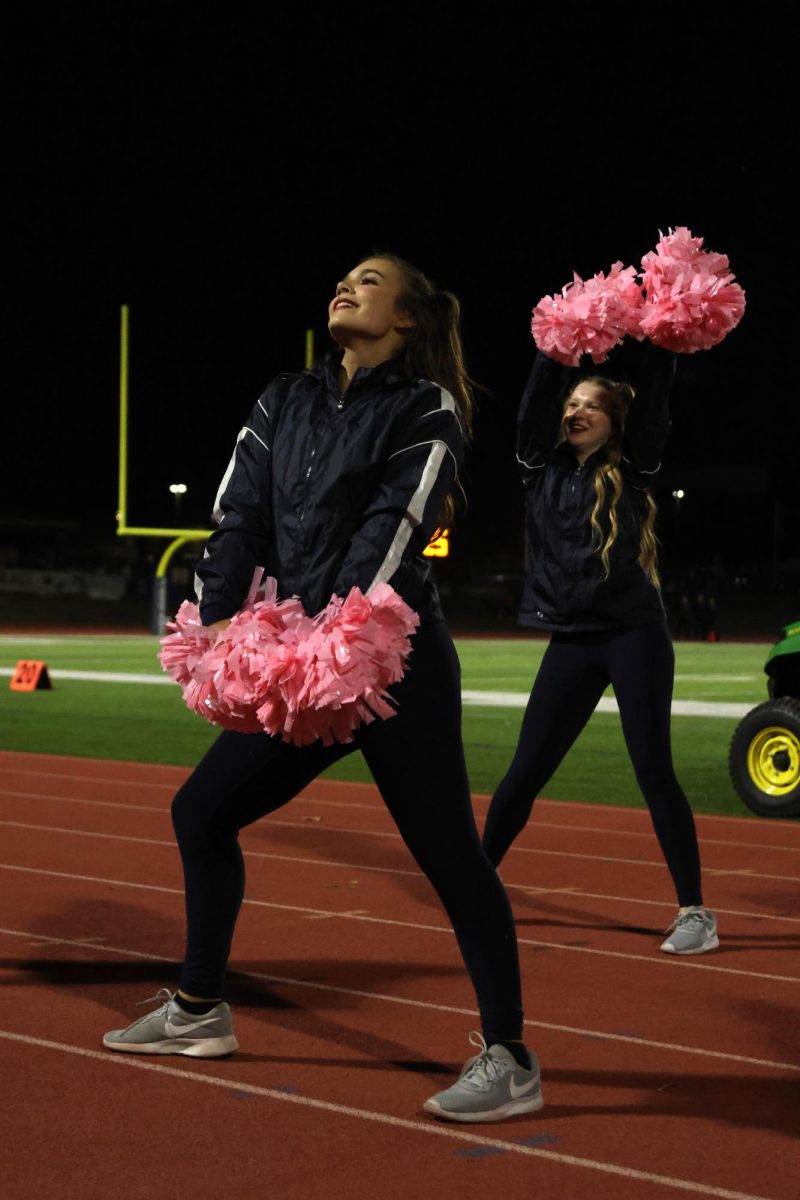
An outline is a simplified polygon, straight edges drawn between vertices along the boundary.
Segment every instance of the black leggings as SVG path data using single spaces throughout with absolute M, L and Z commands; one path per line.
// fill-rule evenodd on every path
M 267 735 L 223 732 L 174 799 L 173 820 L 183 862 L 186 888 L 187 944 L 179 988 L 187 995 L 205 998 L 221 997 L 234 928 L 244 893 L 244 864 L 238 840 L 238 830 L 286 804 L 327 767 L 356 748 L 361 750 L 405 843 L 439 895 L 451 921 L 476 992 L 486 1044 L 520 1038 L 522 1027 L 519 962 L 513 918 L 504 887 L 481 847 L 472 811 L 461 733 L 460 665 L 445 625 L 440 622 L 422 627 L 413 638 L 413 651 L 404 681 L 391 690 L 399 705 L 397 715 L 361 728 L 353 745 L 295 747 Z
M 542 660 L 522 724 L 518 745 L 510 767 L 491 801 L 482 843 L 491 861 L 497 866 L 529 817 L 535 797 L 546 784 L 589 719 L 607 685 L 612 684 L 617 700 L 626 744 L 681 906 L 702 905 L 699 853 L 692 811 L 675 775 L 671 756 L 670 715 L 674 670 L 674 650 L 665 624 L 659 621 L 614 632 L 554 636 Z

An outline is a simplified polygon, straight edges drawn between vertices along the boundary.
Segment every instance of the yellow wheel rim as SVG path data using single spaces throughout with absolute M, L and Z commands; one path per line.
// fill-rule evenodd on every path
M 774 796 L 782 796 L 794 790 L 800 782 L 800 739 L 786 728 L 772 727 L 763 730 L 754 737 L 749 746 L 747 756 L 748 771 L 753 782 L 762 793 Z

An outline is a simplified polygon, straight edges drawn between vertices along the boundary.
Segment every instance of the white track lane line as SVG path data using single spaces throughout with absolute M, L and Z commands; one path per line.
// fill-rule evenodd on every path
M 13 774 L 40 775 L 45 778 L 68 780 L 80 783 L 106 784 L 111 787 L 156 788 L 166 792 L 171 798 L 177 783 L 159 783 L 137 780 L 75 775 L 68 773 L 29 771 L 18 768 L 0 767 L 0 774 Z M 653 838 L 652 828 L 640 830 L 618 829 L 608 826 L 574 825 L 548 821 L 538 823 L 538 828 L 559 830 L 582 833 L 598 833 L 603 835 Z M 319 799 L 304 792 L 293 799 L 292 803 L 314 804 L 322 807 L 341 808 L 386 813 L 385 807 L 379 798 L 373 803 Z M 702 835 L 702 844 L 738 847 L 753 850 L 771 850 L 790 853 L 800 853 L 800 846 L 716 838 Z M 561 803 L 565 806 L 575 807 L 578 803 L 550 801 L 540 798 L 536 806 Z M 637 812 L 643 819 L 649 819 L 648 811 L 641 809 L 625 809 L 624 812 Z M 25 795 L 29 793 L 0 789 L 0 795 Z M 337 784 L 344 781 L 332 780 L 320 780 L 324 785 Z M 758 830 L 764 827 L 753 822 L 749 822 L 751 829 Z M 695 814 L 696 821 L 715 814 Z M 488 796 L 473 796 L 473 800 L 478 799 L 488 801 Z M 371 787 L 364 784 L 350 784 L 349 787 Z M 597 809 L 606 806 L 581 806 Z M 68 797 L 52 797 L 60 800 Z M 735 820 L 741 818 L 721 818 Z
M 509 853 L 538 855 L 550 857 L 576 859 L 583 861 L 618 864 L 667 870 L 666 863 L 662 860 L 631 859 L 626 857 L 587 854 L 571 851 L 550 850 L 538 847 L 523 847 L 515 845 L 511 847 Z M 377 831 L 302 822 L 279 820 L 270 815 L 263 819 L 267 824 L 282 827 L 317 830 L 318 832 L 388 838 L 402 841 L 400 834 L 390 831 Z M 751 872 L 747 871 L 748 878 L 755 880 L 765 880 L 796 883 L 800 883 L 800 877 Z M 716 868 L 703 867 L 706 873 L 712 873 Z M 731 869 L 730 873 L 735 874 L 743 873 L 738 869 Z M 723 873 L 723 869 L 717 867 L 716 871 Z
M 683 957 L 665 954 L 649 956 L 541 941 L 517 936 L 519 945 L 631 961 L 645 965 L 706 972 L 792 984 L 800 983 L 800 978 L 720 966 Z M 452 927 L 373 916 L 359 911 L 338 911 L 245 898 L 244 905 L 300 914 L 314 918 L 354 920 L 369 924 L 443 934 L 453 936 Z M 148 891 L 183 896 L 183 890 L 164 886 L 21 866 L 14 864 L 0 863 L 0 870 Z
M 109 777 L 77 775 L 70 772 L 61 772 L 45 771 L 23 767 L 8 767 L 0 766 L 0 775 L 7 774 L 31 776 L 39 776 L 46 779 L 54 779 L 69 780 L 82 783 L 84 782 L 106 784 L 113 787 L 122 786 L 144 787 L 165 790 L 174 790 L 175 782 L 159 782 Z M 187 777 L 189 772 L 187 767 Z M 141 766 L 144 764 L 135 764 Z
M 695 814 L 695 821 L 700 825 L 721 823 L 726 827 L 734 825 L 745 826 L 751 838 L 746 842 L 731 842 L 726 839 L 712 839 L 703 834 L 701 840 L 712 844 L 744 846 L 749 849 L 773 849 L 800 852 L 800 846 L 777 845 L 752 841 L 752 833 L 765 830 L 764 819 L 718 814 Z M 93 776 L 78 776 L 71 773 L 57 773 L 30 768 L 0 767 L 0 773 L 18 773 L 23 770 L 26 775 L 40 775 L 45 778 L 71 779 L 115 786 L 148 787 L 174 794 L 175 782 L 155 782 Z M 565 801 L 537 798 L 537 808 L 565 809 L 569 811 L 582 810 L 591 812 L 596 819 L 598 811 L 633 812 L 646 819 L 648 815 L 645 809 L 632 809 L 590 804 L 576 800 Z M 356 792 L 375 793 L 375 785 L 358 781 L 321 779 L 313 781 L 306 790 L 313 789 L 317 783 L 327 788 L 341 789 L 351 796 Z M 384 812 L 385 808 L 379 797 L 372 803 L 344 802 L 316 799 L 312 795 L 300 794 L 295 801 Z M 491 796 L 473 792 L 473 806 L 476 801 L 488 805 Z M 598 830 L 603 834 L 630 833 L 610 826 Z M 787 834 L 794 832 L 794 827 L 783 822 L 779 827 Z M 591 827 L 569 825 L 562 828 L 592 831 Z M 0 762 L 4 754 L 13 757 L 13 752 L 0 751 Z M 8 792 L 14 795 L 25 795 L 28 793 Z M 649 828 L 643 835 L 652 836 Z M 187 778 L 191 768 L 185 768 Z M 141 767 L 139 762 L 132 766 Z M 64 797 L 51 797 L 58 800 Z
M 559 1165 L 585 1169 L 621 1178 L 668 1187 L 717 1200 L 771 1200 L 766 1197 L 715 1187 L 704 1183 L 646 1172 L 597 1160 L 559 1153 L 506 1140 L 479 1135 L 431 1121 L 413 1120 L 281 1091 L 194 1071 L 138 1059 L 133 1055 L 108 1053 L 69 1044 L 65 1044 L 8 1031 L 0 1030 L 0 1036 L 8 1041 L 74 1055 L 99 1062 L 153 1072 L 159 1075 L 228 1090 L 238 1091 L 280 1102 L 383 1125 L 415 1133 L 430 1134 L 459 1142 L 545 1160 Z
M 54 794 L 0 789 L 0 796 L 4 795 L 16 798 L 26 798 L 63 803 L 71 803 L 89 806 L 109 807 L 117 809 L 145 812 L 158 813 L 165 816 L 169 816 L 169 805 L 153 805 L 135 804 L 128 802 L 90 799 L 81 797 L 66 797 Z
M 381 867 L 360 863 L 345 862 L 338 860 L 314 858 L 244 849 L 245 857 L 319 867 L 417 878 L 421 880 L 426 878 L 420 870 Z M 557 895 L 614 902 L 625 906 L 646 905 L 674 912 L 674 902 L 586 892 L 576 887 L 557 888 L 537 887 L 522 883 L 514 883 L 504 878 L 504 887 L 532 895 Z M 66 835 L 154 845 L 176 849 L 175 839 L 157 839 L 62 827 L 57 827 L 0 819 L 0 827 L 8 827 Z M 753 911 L 722 908 L 715 904 L 714 912 L 721 915 L 794 924 L 800 924 L 800 915 L 793 917 Z M 85 801 L 90 804 L 107 802 Z
M 516 845 L 511 847 L 509 853 L 518 854 L 533 854 L 543 856 L 653 868 L 666 871 L 666 865 L 663 860 L 634 859 L 568 851 L 550 850 L 539 847 L 523 847 Z M 316 824 L 305 821 L 289 821 L 276 819 L 271 813 L 262 820 L 277 827 L 309 829 L 335 834 L 385 838 L 402 841 L 400 834 L 389 830 L 372 830 Z M 167 812 L 157 806 L 129 805 L 121 802 L 98 801 L 38 793 L 0 790 L 0 795 L 4 795 L 66 803 L 77 803 L 143 811 Z M 750 871 L 742 868 L 730 869 L 705 867 L 706 874 L 745 874 L 753 880 L 766 880 L 782 882 L 800 883 L 800 877 Z
M 537 820 L 534 826 L 537 832 L 553 830 L 581 834 L 585 833 L 605 835 L 611 837 L 628 837 L 643 838 L 652 841 L 655 836 L 646 810 L 624 810 L 638 812 L 648 823 L 648 827 L 640 830 L 618 829 L 611 826 L 600 826 L 568 824 L 547 820 Z M 766 843 L 717 838 L 701 835 L 700 840 L 703 846 L 710 845 L 742 848 L 752 851 L 770 850 L 789 853 L 800 854 L 800 846 L 788 846 L 784 844 Z M 366 810 L 380 814 L 387 812 L 382 802 L 373 805 L 317 798 L 302 793 L 288 803 L 297 804 L 304 803 L 326 808 Z M 543 801 L 536 800 L 537 806 Z M 4 794 L 0 788 L 0 795 Z
M 663 1042 L 627 1034 L 602 1031 L 525 1018 L 524 1025 L 529 1028 L 653 1049 L 700 1057 L 800 1074 L 800 1064 L 787 1063 L 676 1043 Z M 477 1009 L 450 1006 L 427 1001 L 312 981 L 264 973 L 237 971 L 237 975 L 243 978 L 309 990 L 325 992 L 472 1018 L 479 1017 Z M 167 964 L 174 969 L 175 959 L 131 949 L 97 944 L 93 939 L 69 939 L 26 931 L 0 928 L 0 935 L 29 939 L 47 946 L 55 944 Z
M 581 809 L 591 812 L 596 816 L 598 809 L 617 812 L 637 812 L 646 817 L 646 809 L 631 809 L 592 804 L 578 800 L 560 800 L 539 798 L 536 805 L 570 811 Z M 704 813 L 696 815 L 696 820 L 705 823 L 721 823 L 726 826 L 735 824 L 745 826 L 750 834 L 764 828 L 764 823 L 773 824 L 768 819 L 722 814 Z M 307 785 L 312 789 L 317 782 L 328 788 L 341 789 L 352 795 L 353 792 L 366 792 L 374 796 L 376 790 L 374 783 L 320 778 Z M 119 766 L 131 765 L 136 768 L 148 766 L 155 772 L 163 770 L 183 770 L 187 778 L 192 768 L 173 765 L 144 764 L 135 762 L 128 764 L 123 760 L 112 760 Z M 0 767 L 0 771 L 23 771 L 27 774 L 46 776 L 52 774 L 37 767 L 17 767 Z M 28 752 L 0 751 L 0 763 L 7 759 L 17 759 L 26 757 Z M 135 781 L 124 781 L 113 777 L 107 780 L 94 776 L 88 776 L 89 781 L 137 785 Z M 51 758 L 57 761 L 76 761 L 68 756 L 33 754 L 36 759 Z M 482 793 L 473 793 L 473 801 L 489 802 L 492 796 Z M 160 788 L 171 788 L 173 783 L 141 783 L 140 786 L 150 786 Z M 780 827 L 788 833 L 796 828 L 793 824 L 783 822 Z M 383 808 L 380 802 L 368 807 Z M 111 760 L 100 759 L 95 761 L 106 763 Z

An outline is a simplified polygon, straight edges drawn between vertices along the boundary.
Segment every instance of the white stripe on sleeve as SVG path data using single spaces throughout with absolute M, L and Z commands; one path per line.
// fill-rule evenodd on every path
M 397 569 L 414 530 L 420 525 L 428 498 L 439 474 L 444 456 L 448 449 L 442 442 L 435 442 L 432 446 L 416 490 L 401 521 L 383 562 L 368 589 L 367 594 L 379 583 L 389 581 Z
M 246 426 L 241 429 L 237 438 L 236 445 L 217 492 L 212 511 L 212 516 L 217 525 L 221 522 L 223 515 L 221 507 L 221 502 L 228 485 L 236 463 L 236 455 L 239 444 L 248 433 L 252 436 L 269 452 L 269 446 L 250 428 Z

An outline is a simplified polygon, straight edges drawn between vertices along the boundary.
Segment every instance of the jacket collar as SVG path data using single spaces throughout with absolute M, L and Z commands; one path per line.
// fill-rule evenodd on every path
M 408 381 L 410 377 L 404 368 L 399 358 L 395 357 L 384 361 L 373 367 L 359 367 L 350 382 L 350 391 L 356 385 L 380 383 L 394 384 Z M 327 353 L 322 363 L 311 369 L 309 373 L 316 378 L 326 383 L 328 389 L 338 393 L 339 388 L 338 377 L 344 352 L 337 349 Z
M 577 456 L 573 447 L 565 440 L 558 444 L 555 451 L 570 462 L 575 470 L 591 470 L 600 465 L 606 461 L 605 449 L 602 447 L 589 456 L 581 466 L 578 462 Z

